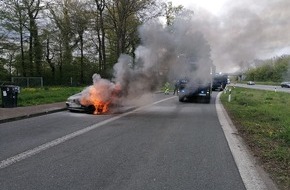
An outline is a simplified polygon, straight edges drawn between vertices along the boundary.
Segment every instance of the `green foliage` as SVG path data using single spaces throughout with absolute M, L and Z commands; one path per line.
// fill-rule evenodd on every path
M 171 26 L 173 23 L 176 16 L 177 15 L 183 10 L 183 6 L 181 5 L 180 5 L 176 7 L 173 6 L 171 1 L 163 4 L 163 8 L 165 11 L 164 16 L 165 14 L 166 22 L 167 26 Z
M 9 79 L 9 73 L 7 69 L 5 67 L 6 63 L 7 65 L 7 60 L 2 58 L 0 58 L 0 81 L 8 81 Z M 1 82 L 0 84 L 1 86 Z
M 154 0 L 140 0 L 116 1 L 114 0 L 85 2 L 81 1 L 60 1 L 57 3 L 50 1 L 44 4 L 37 4 L 41 1 L 20 1 L 2 0 L 0 7 L 0 24 L 7 46 L 3 47 L 4 54 L 0 56 L 11 55 L 11 61 L 9 60 L 12 66 L 12 76 L 26 76 L 28 77 L 39 76 L 43 77 L 45 85 L 66 85 L 71 84 L 71 78 L 74 84 L 82 83 L 85 84 L 91 83 L 91 77 L 93 73 L 99 73 L 104 77 L 111 78 L 113 71 L 113 66 L 117 61 L 120 54 L 125 53 L 135 57 L 134 53 L 137 47 L 140 43 L 140 39 L 138 33 L 138 27 L 143 23 L 151 19 L 164 14 L 161 4 Z M 2 63 L 1 62 L 0 67 L 1 80 L 10 80 L 7 75 Z M 171 3 L 169 8 L 171 16 L 181 10 L 181 7 L 173 7 Z M 99 14 L 101 10 L 96 7 L 96 2 L 103 3 L 103 13 Z M 47 15 L 46 22 L 41 22 L 40 15 Z M 104 44 L 99 44 L 102 36 Z M 102 22 L 98 19 L 103 15 Z M 1 46 L 3 41 L 1 35 Z
M 14 60 L 14 67 L 16 71 L 20 76 L 24 76 L 24 72 L 25 73 L 29 76 L 33 76 L 32 75 L 31 71 L 34 71 L 30 68 L 29 70 L 29 59 L 28 52 L 24 52 L 23 61 L 20 53 L 15 55 Z M 25 64 L 23 65 L 22 66 L 22 61 Z
M 282 56 L 277 58 L 264 61 L 264 64 L 256 68 L 250 70 L 246 72 L 246 80 L 261 81 L 267 82 L 269 81 L 276 82 L 280 82 L 286 80 L 290 80 L 290 56 Z

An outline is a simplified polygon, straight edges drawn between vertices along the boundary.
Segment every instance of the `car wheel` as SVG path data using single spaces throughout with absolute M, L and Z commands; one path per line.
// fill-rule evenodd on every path
M 205 102 L 209 104 L 211 100 L 211 99 L 210 95 L 208 98 L 207 96 Z
M 86 107 L 85 111 L 87 112 L 85 113 L 92 114 L 94 113 L 96 109 L 95 110 L 95 106 L 91 105 L 87 107 Z
M 179 97 L 179 102 L 184 102 L 184 97 Z

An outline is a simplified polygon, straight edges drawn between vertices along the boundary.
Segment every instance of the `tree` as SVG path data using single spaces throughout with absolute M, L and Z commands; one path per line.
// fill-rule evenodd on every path
M 50 84 L 55 82 L 59 84 L 67 84 L 71 76 L 70 75 L 76 64 L 80 63 L 78 79 L 81 84 L 86 81 L 86 68 L 93 68 L 97 70 L 107 77 L 113 66 L 116 62 L 121 53 L 126 53 L 133 56 L 136 48 L 140 42 L 138 31 L 139 26 L 150 19 L 162 14 L 161 7 L 156 5 L 157 0 L 95 0 L 89 1 L 75 0 L 54 0 L 50 1 L 32 0 L 0 0 L 0 47 L 4 53 L 0 55 L 5 61 L 5 67 L 10 75 L 27 76 L 44 76 L 50 79 Z M 4 42 L 8 45 L 1 46 Z
M 9 37 L 9 43 L 21 44 L 20 45 L 20 55 L 21 59 L 19 60 L 21 64 L 20 63 L 19 67 L 22 67 L 17 70 L 20 71 L 20 75 L 27 76 L 27 71 L 28 65 L 26 64 L 25 57 L 25 29 L 24 27 L 27 22 L 28 19 L 26 14 L 25 13 L 24 5 L 22 1 L 20 0 L 2 0 L 3 3 L 0 8 L 0 13 L 1 27 L 3 28 L 3 32 L 5 32 L 8 39 Z
M 167 26 L 171 26 L 172 25 L 175 18 L 177 14 L 178 14 L 183 10 L 183 6 L 181 5 L 180 5 L 176 7 L 175 8 L 172 4 L 172 2 L 168 2 L 167 4 L 165 3 L 162 4 L 163 10 L 165 10 L 165 12 L 163 13 L 166 19 L 166 24 Z
M 3 58 L 0 58 L 0 81 L 8 81 L 9 74 L 7 68 L 6 70 L 5 66 L 8 62 L 9 61 Z M 1 86 L 1 82 L 0 84 Z
M 97 18 L 97 25 L 96 25 L 98 40 L 98 44 L 99 62 L 99 71 L 101 72 L 106 71 L 106 47 L 105 40 L 106 36 L 104 22 L 104 12 L 106 3 L 105 0 L 95 0 L 95 2 L 97 6 L 97 13 L 98 11 Z
M 289 64 L 290 58 L 289 54 L 288 56 L 283 55 L 285 56 L 277 57 L 272 59 L 264 60 L 262 64 L 255 68 L 249 69 L 246 73 L 246 80 L 262 81 L 266 82 L 270 81 L 275 82 L 281 82 L 281 81 L 290 79 L 289 72 L 290 68 Z
M 32 76 L 36 75 L 41 76 L 42 53 L 42 46 L 38 32 L 38 27 L 36 21 L 38 18 L 39 11 L 43 8 L 40 5 L 41 0 L 23 0 L 24 7 L 22 7 L 26 10 L 27 18 L 29 19 L 29 23 L 28 26 L 26 26 L 30 34 L 29 39 L 29 51 L 30 69 L 30 73 Z M 34 66 L 36 71 L 34 73 Z
M 53 31 L 54 30 L 50 31 L 46 29 L 44 30 L 45 46 L 45 59 L 49 66 L 51 71 L 51 79 L 54 84 L 56 80 L 56 65 L 54 61 L 53 60 L 55 56 L 55 53 L 54 48 L 51 48 L 53 42 L 52 41 L 53 35 Z M 45 27 L 48 28 L 50 27 Z
M 80 71 L 80 83 L 83 84 L 84 82 L 84 71 L 85 67 L 84 60 L 84 34 L 87 29 L 91 19 L 91 17 L 89 13 L 86 9 L 85 4 L 77 0 L 76 0 L 72 2 L 71 10 L 72 24 L 72 30 L 78 37 L 76 38 L 78 38 L 77 42 L 79 42 L 80 56 L 80 66 L 81 64 Z
M 62 81 L 64 80 L 64 74 L 63 67 L 67 67 L 72 64 L 73 58 L 73 57 L 72 53 L 77 43 L 74 32 L 72 30 L 72 20 L 70 12 L 71 4 L 71 0 L 56 0 L 55 2 L 51 2 L 47 4 L 47 6 L 52 16 L 52 22 L 55 23 L 55 24 L 59 31 L 59 35 L 58 39 L 59 45 L 59 72 L 60 76 L 59 80 Z
M 114 58 L 114 61 L 116 61 L 120 54 L 125 53 L 130 54 L 134 48 L 136 44 L 137 29 L 141 22 L 141 18 L 145 19 L 144 15 L 140 17 L 139 13 L 143 13 L 150 9 L 156 5 L 154 0 L 108 0 L 106 4 L 107 9 L 108 13 L 107 14 L 107 21 L 109 32 L 109 41 L 111 49 L 111 53 Z M 158 14 L 154 15 L 157 16 Z

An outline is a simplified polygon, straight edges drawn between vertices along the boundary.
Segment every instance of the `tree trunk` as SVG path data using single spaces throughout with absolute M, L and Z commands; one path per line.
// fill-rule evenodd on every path
M 100 20 L 101 34 L 102 32 L 101 39 L 101 52 L 100 52 L 102 55 L 102 63 L 104 71 L 106 71 L 106 55 L 105 40 L 105 33 L 104 24 L 103 13 L 101 10 L 100 15 Z
M 95 0 L 96 4 L 97 4 L 97 8 L 99 12 L 98 22 L 100 25 L 97 30 L 98 34 L 98 40 L 99 46 L 98 50 L 99 56 L 99 69 L 101 72 L 105 72 L 106 70 L 106 56 L 105 39 L 105 34 L 104 23 L 103 12 L 106 4 L 105 0 Z
M 83 45 L 84 45 L 83 42 L 83 35 L 82 33 L 84 32 L 80 32 L 79 34 L 80 40 L 81 49 L 80 47 L 81 51 L 81 62 L 80 77 L 80 83 L 83 84 L 84 84 L 84 53 L 82 52 L 84 52 L 83 48 L 84 50 Z
M 97 48 L 99 56 L 99 67 L 98 69 L 100 74 L 103 70 L 103 60 L 102 47 L 101 32 L 101 31 L 100 27 L 97 28 L 98 40 L 98 48 Z
M 50 41 L 48 37 L 46 44 L 46 60 L 49 65 L 51 69 L 53 84 L 55 84 L 55 65 L 56 64 L 52 63 L 52 59 L 54 58 L 51 58 L 49 45 Z
M 41 71 L 42 53 L 42 47 L 39 41 L 38 31 L 37 26 L 33 17 L 32 16 L 31 21 L 30 30 L 33 42 L 33 60 L 35 68 L 35 74 L 39 76 L 41 76 Z
M 30 33 L 29 40 L 29 46 L 28 55 L 29 65 L 28 63 L 29 67 L 29 69 L 30 73 L 29 76 L 33 76 L 34 74 L 33 75 L 34 71 L 33 56 L 33 38 L 31 34 Z
M 59 84 L 62 84 L 63 76 L 63 53 L 62 46 L 62 42 L 60 42 L 59 47 L 60 51 L 59 56 Z
M 22 21 L 20 24 L 20 41 L 21 57 L 21 64 L 22 70 L 22 74 L 25 78 L 27 76 L 25 63 L 24 48 L 23 36 L 23 32 Z

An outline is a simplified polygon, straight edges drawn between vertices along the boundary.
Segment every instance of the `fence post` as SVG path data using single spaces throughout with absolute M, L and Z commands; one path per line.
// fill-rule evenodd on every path
M 229 89 L 228 102 L 231 102 L 231 89 Z

